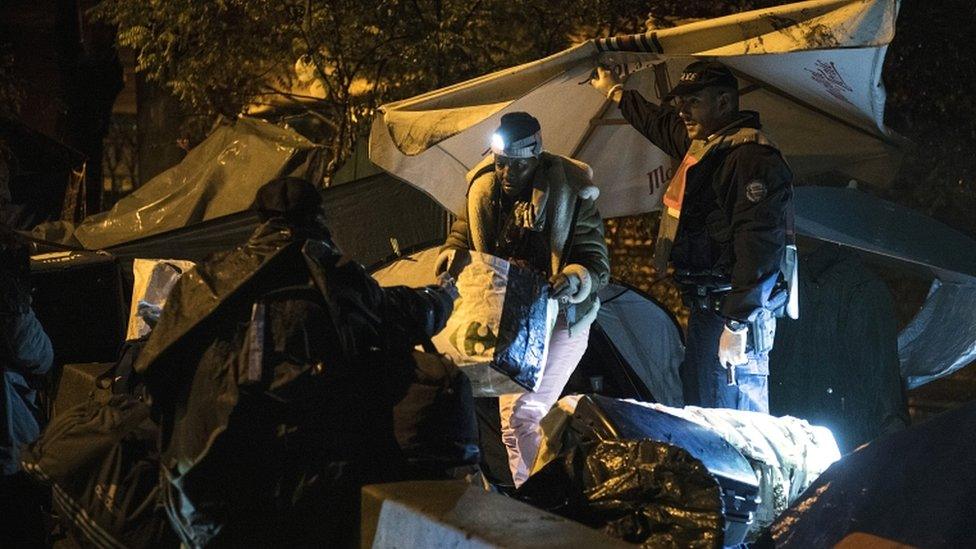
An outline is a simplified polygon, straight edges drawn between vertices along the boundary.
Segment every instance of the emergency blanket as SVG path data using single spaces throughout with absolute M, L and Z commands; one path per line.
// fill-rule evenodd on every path
M 632 403 L 693 422 L 719 434 L 748 460 L 759 481 L 759 495 L 761 499 L 747 537 L 751 539 L 770 524 L 783 511 L 832 464 L 841 458 L 836 442 L 829 430 L 791 416 L 775 417 L 755 412 L 694 407 L 675 408 L 659 404 L 626 400 Z M 582 395 L 563 397 L 541 422 L 543 437 L 541 446 L 532 470 L 534 475 L 563 450 L 563 435 Z
M 533 476 L 520 488 L 517 497 L 526 502 L 601 531 L 609 536 L 647 548 L 672 547 L 710 549 L 723 545 L 723 504 L 719 485 L 706 467 L 683 448 L 663 442 L 646 440 L 605 440 L 577 445 Z
M 537 272 L 514 265 L 503 259 L 488 254 L 470 251 L 471 262 L 458 275 L 457 286 L 460 296 L 455 303 L 454 310 L 445 327 L 433 340 L 438 349 L 452 358 L 470 379 L 475 396 L 496 396 L 507 393 L 519 393 L 537 388 L 542 376 L 548 353 L 548 341 L 558 313 L 558 303 L 549 298 L 549 286 L 545 278 Z
M 138 258 L 133 261 L 134 282 L 126 340 L 138 339 L 147 335 L 158 320 L 170 292 L 184 272 L 194 266 L 194 262 L 182 260 L 142 259 Z

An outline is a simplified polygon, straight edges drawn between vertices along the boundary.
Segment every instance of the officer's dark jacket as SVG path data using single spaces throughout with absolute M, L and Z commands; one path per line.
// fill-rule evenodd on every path
M 725 317 L 740 320 L 750 320 L 763 305 L 777 279 L 785 250 L 787 217 L 792 199 L 792 174 L 778 150 L 771 146 L 750 142 L 729 147 L 713 149 L 697 164 L 689 169 L 680 222 L 670 258 L 675 269 L 703 273 L 711 272 L 717 276 L 731 278 L 732 290 L 725 297 L 720 311 Z M 654 144 L 676 159 L 683 157 L 692 143 L 675 108 L 650 103 L 634 90 L 625 90 L 621 98 L 620 110 L 627 121 Z M 743 111 L 746 116 L 741 124 L 727 130 L 731 132 L 743 127 L 760 128 L 758 113 Z

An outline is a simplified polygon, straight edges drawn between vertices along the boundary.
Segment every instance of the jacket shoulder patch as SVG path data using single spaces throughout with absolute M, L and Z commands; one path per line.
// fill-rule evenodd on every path
M 749 182 L 745 187 L 745 195 L 748 200 L 753 203 L 757 203 L 765 197 L 767 193 L 767 187 L 765 182 L 760 179 L 756 179 Z

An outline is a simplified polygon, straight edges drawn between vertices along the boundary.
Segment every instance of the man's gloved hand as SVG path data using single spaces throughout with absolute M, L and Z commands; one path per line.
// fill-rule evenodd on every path
M 438 276 L 447 271 L 450 260 L 455 250 L 447 249 L 443 249 L 436 258 L 434 269 L 434 275 Z
M 552 277 L 550 281 L 551 289 L 550 298 L 559 300 L 561 303 L 565 303 L 576 300 L 577 295 L 580 291 L 581 283 L 580 277 L 574 273 L 567 273 L 564 271 Z
M 591 75 L 589 82 L 592 86 L 606 96 L 614 86 L 622 83 L 621 79 L 611 70 L 603 67 L 597 67 Z
M 720 337 L 718 352 L 718 360 L 723 367 L 743 365 L 747 363 L 746 347 L 748 327 L 744 326 L 733 329 L 726 324 Z

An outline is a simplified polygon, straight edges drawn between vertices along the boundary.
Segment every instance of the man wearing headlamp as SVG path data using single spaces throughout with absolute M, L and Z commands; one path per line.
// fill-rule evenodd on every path
M 491 139 L 491 153 L 467 175 L 469 187 L 465 214 L 455 221 L 437 263 L 437 274 L 446 270 L 450 250 L 473 250 L 494 255 L 546 274 L 552 287 L 551 297 L 560 301 L 560 313 L 549 343 L 549 353 L 542 381 L 535 392 L 500 396 L 502 434 L 515 484 L 520 485 L 527 478 L 540 444 L 539 422 L 556 401 L 587 347 L 589 328 L 600 307 L 596 293 L 609 280 L 609 259 L 604 237 L 602 220 L 594 202 L 600 191 L 591 183 L 592 173 L 587 164 L 543 151 L 540 123 L 525 111 L 502 115 L 500 126 Z

